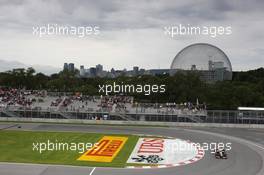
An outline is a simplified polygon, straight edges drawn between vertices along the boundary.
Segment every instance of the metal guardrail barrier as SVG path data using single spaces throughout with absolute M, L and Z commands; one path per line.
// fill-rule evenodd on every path
M 109 111 L 106 109 L 95 110 L 79 111 L 71 111 L 55 110 L 50 108 L 49 110 L 40 109 L 12 108 L 0 108 L 0 117 L 8 117 L 31 118 L 39 118 L 62 119 L 76 119 L 99 120 L 116 120 L 139 121 L 146 121 L 169 122 L 181 122 L 204 123 L 220 123 L 243 124 L 264 124 L 264 111 L 241 111 L 235 110 L 231 111 L 223 110 L 211 110 L 195 111 L 179 110 L 176 112 L 159 112 L 154 110 L 150 111 L 133 110 L 129 111 Z

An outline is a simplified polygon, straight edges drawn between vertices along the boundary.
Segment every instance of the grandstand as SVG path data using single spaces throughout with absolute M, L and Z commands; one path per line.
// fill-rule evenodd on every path
M 126 120 L 155 121 L 176 122 L 217 123 L 245 123 L 264 124 L 264 110 L 260 111 L 256 111 L 250 110 L 241 116 L 241 110 L 230 111 L 216 110 L 207 110 L 205 104 L 187 102 L 178 104 L 174 103 L 139 103 L 135 102 L 133 97 L 123 96 L 84 96 L 78 93 L 49 92 L 45 91 L 29 91 L 17 89 L 1 89 L 0 90 L 0 117 L 15 117 L 38 118 L 78 119 L 97 120 Z

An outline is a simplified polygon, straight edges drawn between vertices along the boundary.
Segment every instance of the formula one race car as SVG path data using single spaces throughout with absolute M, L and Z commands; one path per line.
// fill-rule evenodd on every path
M 215 152 L 215 158 L 218 159 L 227 159 L 227 154 L 225 150 L 226 149 L 218 150 L 218 148 Z

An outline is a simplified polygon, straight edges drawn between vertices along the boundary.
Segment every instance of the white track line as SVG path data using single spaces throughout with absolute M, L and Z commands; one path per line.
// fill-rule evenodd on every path
M 92 175 L 96 168 L 95 166 L 90 173 L 89 175 Z

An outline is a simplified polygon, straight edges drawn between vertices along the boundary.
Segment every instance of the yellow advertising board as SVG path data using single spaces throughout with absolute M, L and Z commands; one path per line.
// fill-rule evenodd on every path
M 112 162 L 112 161 L 117 155 L 122 148 L 126 142 L 128 138 L 127 137 L 109 136 L 104 136 L 99 141 L 93 148 L 87 151 L 76 160 L 85 161 L 104 162 Z

